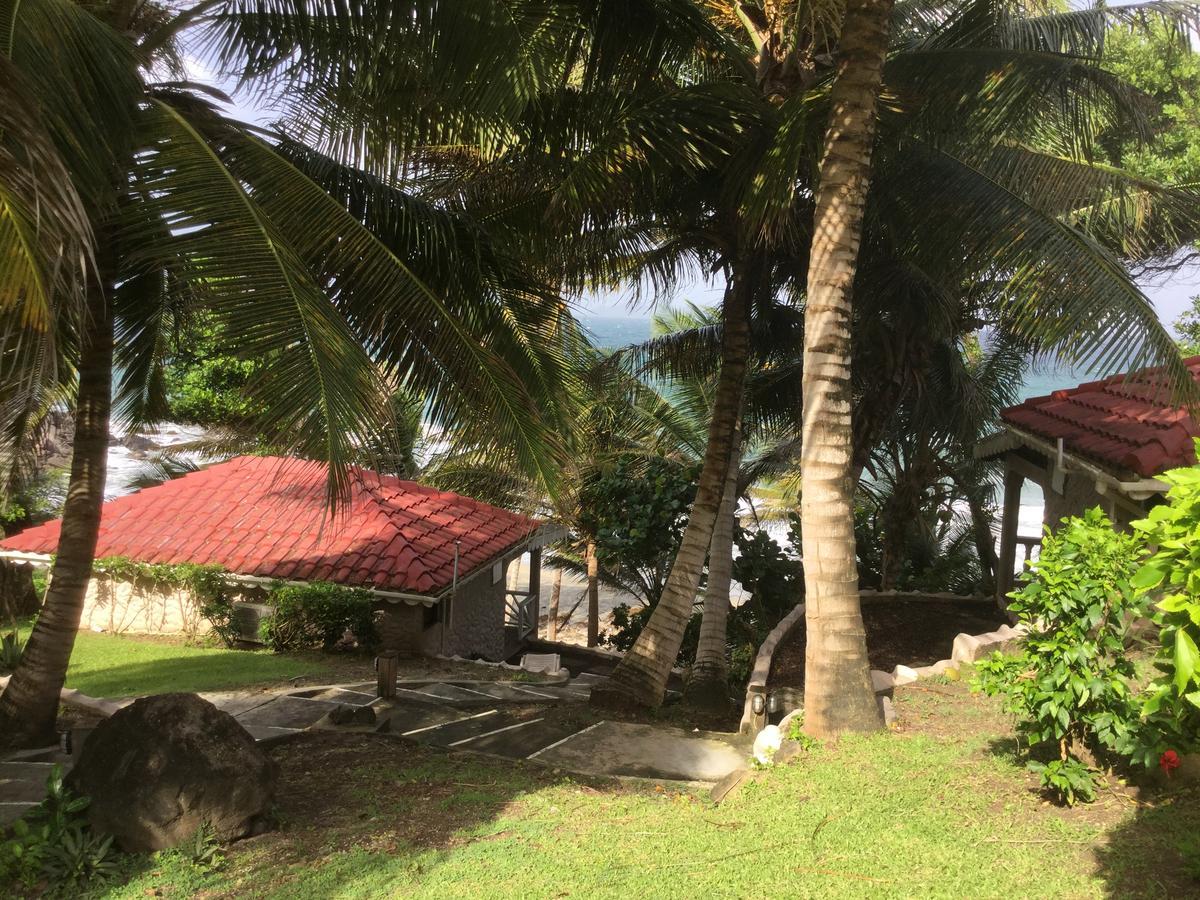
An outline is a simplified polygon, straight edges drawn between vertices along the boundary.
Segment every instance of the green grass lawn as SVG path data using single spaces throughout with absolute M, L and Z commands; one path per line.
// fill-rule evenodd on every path
M 315 654 L 284 655 L 188 645 L 179 640 L 141 638 L 84 631 L 78 633 L 65 685 L 94 697 L 111 698 L 176 691 L 216 691 L 283 681 L 300 676 L 316 676 L 332 672 L 332 667 Z M 20 630 L 23 638 L 28 637 L 29 627 L 28 623 Z
M 960 684 L 898 690 L 902 726 L 896 731 L 818 748 L 797 761 L 768 771 L 717 807 L 702 793 L 578 779 L 531 764 L 436 752 L 377 735 L 309 734 L 271 751 L 281 765 L 280 830 L 237 843 L 217 872 L 198 871 L 176 853 L 144 858 L 127 884 L 110 887 L 104 896 L 327 898 L 424 897 L 970 897 L 974 898 L 1198 896 L 1200 884 L 1186 859 L 1195 857 L 1200 811 L 1195 795 L 1138 796 L 1115 785 L 1094 805 L 1068 810 L 1045 804 L 1012 748 L 1012 730 L 991 700 L 967 694 Z

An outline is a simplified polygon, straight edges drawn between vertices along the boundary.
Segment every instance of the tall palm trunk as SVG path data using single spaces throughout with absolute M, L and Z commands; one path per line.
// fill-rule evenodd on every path
M 587 647 L 594 647 L 598 645 L 599 639 L 599 599 L 597 547 L 594 541 L 589 541 L 586 548 L 587 593 L 588 603 L 587 626 Z
M 741 430 L 740 422 L 733 439 L 733 449 L 720 508 L 713 530 L 709 554 L 708 576 L 696 657 L 691 670 L 687 691 L 688 699 L 699 705 L 716 709 L 728 707 L 730 701 L 728 679 L 727 626 L 730 607 L 730 588 L 732 577 L 732 557 L 738 498 L 737 484 L 741 457 Z
M 113 345 L 112 319 L 104 292 L 98 284 L 89 294 L 89 319 L 83 326 L 75 431 L 70 479 L 61 522 L 60 541 L 44 603 L 26 647 L 8 685 L 0 697 L 0 746 L 17 747 L 37 746 L 53 740 L 59 698 L 79 625 L 95 552 L 104 497 L 109 431 Z
M 562 581 L 562 570 L 560 566 L 556 571 L 548 611 L 548 639 L 556 642 L 558 635 L 558 623 Z
M 689 621 L 723 494 L 732 454 L 732 437 L 739 421 L 749 348 L 748 299 L 758 278 L 758 267 L 737 266 L 730 275 L 722 306 L 722 359 L 697 493 L 684 534 L 664 590 L 647 625 L 612 674 L 607 684 L 592 691 L 592 702 L 597 705 L 658 707 L 664 698 L 667 682 Z
M 858 590 L 853 522 L 851 395 L 851 300 L 869 182 L 877 97 L 881 79 L 892 0 L 848 0 L 840 42 L 839 72 L 831 91 L 831 116 L 817 192 L 805 314 L 801 509 L 807 633 L 805 683 L 806 728 L 816 736 L 877 729 L 882 723 L 871 685 Z

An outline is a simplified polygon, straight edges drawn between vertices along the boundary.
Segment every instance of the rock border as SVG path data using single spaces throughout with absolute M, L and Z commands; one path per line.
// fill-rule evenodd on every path
M 739 733 L 747 734 L 758 733 L 767 723 L 769 715 L 767 708 L 768 701 L 767 682 L 776 648 L 804 618 L 805 604 L 798 604 L 770 633 L 759 648 L 747 687 L 742 718 L 739 724 Z M 755 698 L 762 697 L 763 710 L 757 714 L 754 710 Z
M 965 663 L 971 664 L 996 651 L 1009 652 L 1028 631 L 1023 625 L 1003 625 L 993 631 L 974 635 L 960 633 L 954 639 L 950 658 L 940 660 L 929 666 L 914 667 L 898 664 L 891 673 L 871 669 L 872 684 L 877 696 L 889 695 L 894 688 L 926 678 L 939 677 Z M 769 724 L 771 696 L 787 697 L 790 692 L 785 690 L 773 695 L 767 691 L 767 682 L 776 649 L 804 617 L 805 605 L 800 603 L 773 629 L 759 649 L 747 688 L 739 733 L 758 734 Z M 894 599 L 991 603 L 994 599 L 987 597 L 938 593 L 862 591 L 859 595 L 864 602 L 887 602 Z M 754 707 L 756 697 L 762 697 L 762 711 L 756 714 Z

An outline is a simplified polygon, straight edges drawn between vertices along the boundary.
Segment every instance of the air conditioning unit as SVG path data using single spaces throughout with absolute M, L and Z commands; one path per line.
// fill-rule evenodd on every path
M 263 644 L 260 627 L 262 622 L 273 615 L 274 609 L 271 605 L 249 602 L 235 602 L 233 606 L 231 621 L 239 641 L 246 643 Z

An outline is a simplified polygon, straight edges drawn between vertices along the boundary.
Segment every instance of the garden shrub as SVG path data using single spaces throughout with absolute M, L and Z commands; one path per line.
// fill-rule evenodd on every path
M 360 588 L 350 588 L 325 582 L 313 582 L 307 584 L 281 587 L 271 592 L 267 602 L 275 608 L 272 615 L 262 623 L 264 640 L 274 651 L 281 652 L 319 647 L 327 651 L 335 648 L 347 630 L 352 632 L 359 645 L 369 648 L 377 646 L 378 636 L 374 621 L 373 596 L 370 591 Z
M 1129 685 L 1135 669 L 1125 650 L 1131 620 L 1144 613 L 1146 605 L 1129 581 L 1137 570 L 1140 544 L 1135 535 L 1114 532 L 1107 517 L 1096 507 L 1080 517 L 1065 518 L 1057 532 L 1047 534 L 1028 581 L 1011 595 L 1010 609 L 1028 629 L 1023 655 L 1014 661 L 997 655 L 976 665 L 976 685 L 989 694 L 1004 694 L 1008 708 L 1019 716 L 1018 728 L 1033 748 L 1054 748 L 1056 762 L 1031 765 L 1042 777 L 1043 785 L 1068 803 L 1094 796 L 1088 762 L 1117 754 L 1128 755 L 1139 740 L 1139 705 Z
M 118 873 L 117 852 L 111 837 L 91 832 L 84 815 L 89 799 L 76 796 L 64 785 L 61 767 L 55 765 L 47 779 L 47 795 L 41 803 L 12 825 L 9 837 L 0 844 L 0 884 L 21 888 L 39 896 L 78 896 L 82 888 L 107 880 Z
M 1131 524 L 1154 550 L 1133 578 L 1135 587 L 1154 594 L 1153 618 L 1159 627 L 1160 646 L 1154 663 L 1159 675 L 1147 689 L 1142 710 L 1147 722 L 1146 738 L 1136 760 L 1149 768 L 1157 763 L 1165 750 L 1200 751 L 1200 572 L 1200 467 L 1175 469 L 1157 477 L 1170 485 L 1166 504 L 1154 507 L 1146 518 Z

